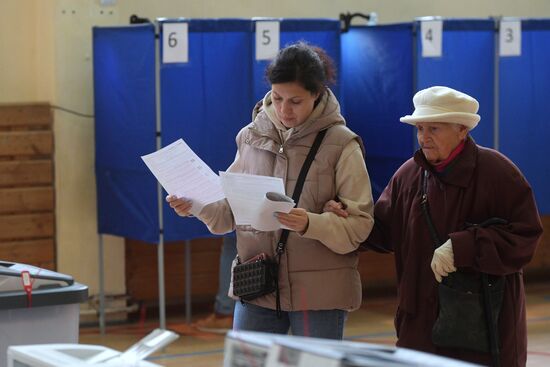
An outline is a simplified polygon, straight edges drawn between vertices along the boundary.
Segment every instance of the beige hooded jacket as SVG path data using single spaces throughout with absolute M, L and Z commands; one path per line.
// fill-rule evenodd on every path
M 360 138 L 345 126 L 338 102 L 330 90 L 327 89 L 307 121 L 295 128 L 287 130 L 277 119 L 271 100 L 270 92 L 256 107 L 253 122 L 241 130 L 237 136 L 238 154 L 228 171 L 233 172 L 280 177 L 284 181 L 287 195 L 292 196 L 298 175 L 318 131 L 329 129 L 310 168 L 297 206 L 308 211 L 309 226 L 304 234 L 290 232 L 279 270 L 279 282 L 282 311 L 343 309 L 351 312 L 360 306 L 362 293 L 360 277 L 357 270 L 358 258 L 356 250 L 361 242 L 367 238 L 373 226 L 373 202 L 369 177 L 366 169 Z M 275 258 L 276 247 L 281 231 L 271 232 L 260 232 L 249 226 L 236 226 L 239 258 L 245 260 L 263 252 Z M 235 229 L 234 219 L 227 201 L 223 200 L 206 206 L 198 216 L 213 233 L 225 233 Z M 322 213 L 324 204 L 335 197 L 347 205 L 347 211 L 351 214 L 346 218 L 339 217 L 331 213 Z M 275 292 L 250 302 L 260 306 L 275 309 Z

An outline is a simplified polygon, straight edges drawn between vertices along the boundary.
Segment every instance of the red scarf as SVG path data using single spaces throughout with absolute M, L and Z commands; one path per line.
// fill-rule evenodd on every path
M 465 138 L 450 154 L 445 160 L 439 163 L 434 166 L 435 171 L 439 173 L 443 171 L 463 150 L 465 145 Z

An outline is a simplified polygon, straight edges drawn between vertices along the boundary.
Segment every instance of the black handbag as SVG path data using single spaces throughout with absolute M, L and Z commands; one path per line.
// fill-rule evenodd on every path
M 432 330 L 432 341 L 436 346 L 470 350 L 491 353 L 494 365 L 499 367 L 498 324 L 498 319 L 503 299 L 505 283 L 505 277 L 489 275 L 485 273 L 470 273 L 459 270 L 443 278 L 442 282 L 438 285 L 439 309 L 438 316 Z M 436 249 L 442 242 L 439 238 L 430 216 L 427 199 L 427 178 L 428 172 L 424 171 L 422 177 L 422 186 L 421 207 L 429 228 Z M 474 226 L 483 227 L 496 224 L 504 224 L 508 222 L 500 218 L 491 218 L 480 224 L 467 224 L 466 227 Z
M 257 255 L 243 263 L 238 263 L 234 267 L 232 271 L 233 294 L 242 300 L 249 301 L 264 295 L 276 292 L 276 301 L 277 315 L 281 316 L 280 297 L 278 282 L 278 268 L 284 248 L 288 239 L 289 231 L 285 229 L 281 233 L 276 252 L 277 254 L 277 261 L 270 258 L 264 253 Z M 308 172 L 327 130 L 327 129 L 319 131 L 306 158 L 300 171 L 292 197 L 295 203 L 298 204 L 302 189 Z
M 448 275 L 440 284 L 438 289 L 439 301 L 439 313 L 432 330 L 432 340 L 434 344 L 443 347 L 466 349 L 482 352 L 491 352 L 490 338 L 488 325 L 498 336 L 498 320 L 504 293 L 504 277 L 495 277 L 458 271 Z M 486 314 L 483 283 L 486 279 L 488 281 L 491 312 L 490 320 Z
M 233 294 L 246 301 L 252 300 L 261 296 L 271 293 L 276 290 L 276 279 L 278 275 L 278 263 L 269 258 L 266 254 L 262 253 L 245 262 L 237 264 L 233 269 Z

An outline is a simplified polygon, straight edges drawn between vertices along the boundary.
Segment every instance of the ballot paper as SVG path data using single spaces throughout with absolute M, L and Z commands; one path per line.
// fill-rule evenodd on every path
M 191 199 L 192 203 L 191 213 L 196 216 L 205 205 L 212 203 L 225 198 L 220 182 L 219 178 L 192 150 L 182 139 L 180 139 L 153 153 L 145 155 L 141 157 L 145 163 L 169 195 L 173 195 L 179 198 Z
M 275 216 L 275 212 L 281 212 L 288 213 L 295 205 L 294 201 L 289 197 L 285 195 L 284 185 L 281 178 L 265 176 L 224 172 L 220 172 L 221 185 L 229 203 L 235 219 L 236 225 L 250 225 L 257 230 L 262 231 L 273 231 L 282 228 L 286 228 L 279 222 Z

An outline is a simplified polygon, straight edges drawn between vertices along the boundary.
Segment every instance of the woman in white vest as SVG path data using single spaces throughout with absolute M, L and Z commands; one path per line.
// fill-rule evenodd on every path
M 277 257 L 277 245 L 282 231 L 260 232 L 249 226 L 236 225 L 229 204 L 225 199 L 206 206 L 198 215 L 212 233 L 221 234 L 236 230 L 238 255 L 243 262 L 263 252 L 274 259 L 280 258 L 278 274 L 278 291 L 248 301 L 238 302 L 235 309 L 233 329 L 286 334 L 290 330 L 295 335 L 341 339 L 348 312 L 359 308 L 362 298 L 360 275 L 357 270 L 358 258 L 356 250 L 369 234 L 373 226 L 373 202 L 369 177 L 364 161 L 364 149 L 360 138 L 345 126 L 338 101 L 327 85 L 335 79 L 334 67 L 330 59 L 322 49 L 303 43 L 297 43 L 282 49 L 265 71 L 272 88 L 254 108 L 252 122 L 240 131 L 236 139 L 238 150 L 235 160 L 227 170 L 231 172 L 279 177 L 283 179 L 287 195 L 292 196 L 302 166 L 319 131 L 328 130 L 308 172 L 299 201 L 289 214 L 277 213 L 278 221 L 291 230 L 283 254 Z M 191 200 L 168 196 L 167 201 L 179 216 L 189 216 L 192 204 Z M 349 215 L 344 218 L 329 212 L 323 213 L 324 203 L 337 196 L 346 207 Z

